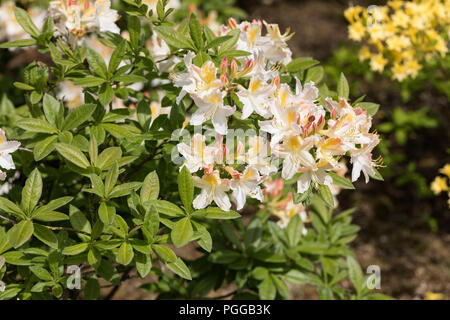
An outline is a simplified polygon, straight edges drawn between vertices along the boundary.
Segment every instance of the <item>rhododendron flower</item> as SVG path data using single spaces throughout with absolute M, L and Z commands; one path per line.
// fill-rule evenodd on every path
M 205 137 L 200 134 L 195 134 L 192 138 L 190 142 L 190 147 L 184 143 L 177 144 L 178 151 L 183 155 L 186 160 L 182 166 L 186 166 L 191 173 L 194 173 L 201 169 L 210 165 L 214 163 L 214 159 L 218 151 L 218 149 L 214 147 L 206 146 L 205 141 Z
M 258 170 L 250 166 L 248 166 L 243 172 L 242 174 L 235 170 L 229 167 L 227 167 L 228 172 L 232 175 L 233 179 L 231 181 L 230 186 L 233 191 L 232 196 L 237 205 L 236 209 L 240 210 L 245 206 L 246 200 L 247 195 L 262 202 L 263 200 L 263 196 L 262 191 L 259 185 L 260 185 L 262 181 L 262 177 L 259 175 Z
M 242 119 L 246 119 L 254 112 L 264 117 L 264 118 L 268 118 L 271 114 L 269 105 L 270 105 L 269 97 L 272 96 L 276 88 L 274 84 L 266 84 L 263 75 L 254 75 L 250 80 L 248 89 L 242 88 L 237 94 L 240 100 L 244 105 L 242 113 Z
M 378 135 L 374 134 L 372 136 L 372 141 L 368 144 L 358 149 L 350 151 L 351 157 L 351 163 L 353 164 L 352 171 L 352 181 L 356 181 L 359 177 L 362 170 L 365 177 L 366 184 L 369 180 L 369 175 L 375 175 L 376 171 L 373 169 L 377 166 L 372 160 L 372 151 L 375 146 L 379 143 Z
M 205 170 L 205 173 L 202 178 L 195 176 L 193 176 L 195 186 L 202 189 L 201 193 L 194 199 L 193 203 L 194 209 L 202 209 L 209 205 L 213 200 L 222 210 L 229 211 L 231 207 L 231 204 L 227 194 L 226 193 L 230 188 L 230 181 L 227 179 L 221 179 L 218 170 L 213 170 L 209 172 L 211 170 Z
M 93 1 L 89 0 L 56 0 L 50 2 L 49 10 L 51 15 L 57 23 L 58 28 L 63 34 L 67 31 L 79 37 L 80 37 L 89 32 L 96 31 L 105 32 L 109 31 L 115 33 L 120 33 L 120 30 L 115 23 L 119 18 L 117 11 L 110 8 L 111 4 L 111 0 L 97 0 Z

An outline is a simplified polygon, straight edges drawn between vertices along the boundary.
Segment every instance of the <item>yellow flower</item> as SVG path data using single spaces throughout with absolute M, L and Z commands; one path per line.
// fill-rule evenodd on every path
M 443 174 L 444 174 L 448 177 L 450 178 L 450 164 L 446 164 L 446 165 L 438 171 Z
M 357 41 L 361 41 L 365 34 L 366 30 L 365 26 L 360 22 L 357 22 L 349 26 L 349 35 L 350 39 Z
M 441 300 L 443 298 L 443 294 L 441 293 L 436 293 L 429 291 L 426 293 L 425 300 Z
M 371 58 L 372 54 L 368 46 L 363 46 L 359 51 L 358 58 L 359 56 L 360 61 L 363 61 Z
M 447 178 L 443 177 L 437 176 L 431 184 L 430 188 L 434 193 L 436 195 L 440 194 L 443 191 L 448 191 L 449 189 L 448 185 L 447 184 Z
M 402 63 L 395 63 L 392 68 L 393 75 L 393 79 L 400 81 L 400 82 L 404 80 L 408 75 L 408 71 L 406 65 Z
M 416 59 L 412 59 L 414 60 L 407 61 L 406 64 L 405 64 L 409 74 L 412 78 L 415 78 L 417 76 L 418 72 L 421 68 L 421 66 Z
M 381 72 L 385 69 L 384 68 L 388 61 L 384 58 L 382 54 L 378 54 L 371 57 L 370 65 L 372 70 L 374 71 Z

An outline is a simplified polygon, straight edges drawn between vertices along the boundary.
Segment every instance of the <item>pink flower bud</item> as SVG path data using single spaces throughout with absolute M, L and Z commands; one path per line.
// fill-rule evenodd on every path
M 308 122 L 313 122 L 315 120 L 315 116 L 314 115 L 310 115 L 308 118 Z
M 320 127 L 322 127 L 324 125 L 325 121 L 324 117 L 323 116 L 322 114 L 318 121 L 317 125 Z
M 223 84 L 223 85 L 227 85 L 229 81 L 228 80 L 227 76 L 225 73 L 221 75 L 220 78 L 220 79 Z
M 235 19 L 233 18 L 229 18 L 228 21 L 228 23 L 231 29 L 235 29 L 237 27 L 237 23 Z
M 224 57 L 221 62 L 220 67 L 220 71 L 221 73 L 225 73 L 227 72 L 228 62 L 227 57 Z

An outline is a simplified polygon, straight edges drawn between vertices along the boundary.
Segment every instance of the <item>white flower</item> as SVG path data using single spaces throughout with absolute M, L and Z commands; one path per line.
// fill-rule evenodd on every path
M 177 144 L 178 151 L 184 156 L 185 160 L 184 164 L 180 169 L 185 165 L 191 173 L 197 172 L 197 171 L 214 163 L 215 157 L 218 151 L 218 149 L 214 147 L 206 146 L 205 141 L 205 137 L 197 133 L 192 138 L 189 146 L 184 143 Z
M 202 178 L 195 176 L 193 177 L 195 186 L 202 189 L 201 193 L 194 199 L 193 203 L 194 209 L 202 209 L 209 205 L 213 200 L 223 211 L 229 211 L 231 207 L 231 204 L 227 194 L 226 193 L 230 188 L 230 183 L 228 179 L 221 179 L 218 170 L 214 170 L 210 173 L 207 169 Z
M 259 174 L 257 169 L 250 166 L 248 166 L 242 174 L 235 170 L 227 166 L 227 168 L 233 178 L 231 182 L 230 186 L 233 191 L 232 193 L 232 197 L 236 203 L 237 206 L 236 210 L 241 210 L 244 206 L 246 202 L 247 195 L 262 202 L 263 200 L 263 196 L 262 191 L 259 185 L 261 183 L 262 179 Z
M 20 145 L 20 142 L 16 141 L 7 141 L 5 133 L 1 128 L 0 131 L 0 167 L 1 167 L 7 170 L 15 169 L 15 166 L 11 155 L 10 154 L 18 149 Z
M 242 88 L 237 94 L 240 100 L 243 104 L 242 119 L 248 118 L 254 111 L 265 118 L 268 118 L 271 114 L 269 104 L 270 106 L 270 96 L 272 96 L 276 88 L 274 84 L 267 84 L 264 79 L 264 76 L 260 74 L 252 76 L 250 80 L 248 89 Z
M 93 2 L 90 0 L 55 0 L 50 2 L 49 10 L 50 14 L 57 23 L 57 26 L 60 32 L 64 33 L 67 31 L 79 37 L 80 37 L 89 32 L 96 31 L 104 32 L 109 31 L 115 33 L 120 33 L 120 30 L 115 23 L 119 18 L 117 11 L 110 8 L 111 4 L 111 0 L 96 0 Z
M 359 149 L 354 150 L 350 151 L 351 157 L 351 163 L 353 164 L 352 171 L 352 182 L 358 179 L 362 171 L 365 177 L 366 184 L 369 180 L 369 175 L 375 175 L 377 171 L 373 170 L 376 165 L 372 160 L 372 155 L 371 153 L 374 148 L 379 142 L 378 135 L 374 134 L 373 133 L 371 142 L 368 144 L 363 146 Z
M 309 167 L 305 168 L 300 168 L 298 172 L 303 172 L 297 181 L 297 193 L 303 193 L 308 190 L 312 181 L 316 185 L 314 186 L 321 185 L 325 185 L 331 187 L 333 182 L 332 177 L 328 174 L 327 170 L 333 168 L 325 162 L 319 162 L 316 171 Z
M 202 96 L 195 94 L 190 94 L 195 103 L 198 107 L 198 109 L 192 116 L 190 120 L 190 125 L 201 125 L 204 121 L 212 120 L 213 125 L 215 130 L 220 134 L 225 135 L 227 132 L 227 117 L 231 116 L 235 112 L 236 108 L 229 106 L 225 106 L 223 103 L 223 99 L 226 93 L 219 90 L 215 90 L 202 98 Z
M 249 137 L 249 148 L 245 156 L 245 162 L 254 168 L 256 168 L 261 174 L 266 175 L 270 175 L 277 172 L 277 167 L 271 163 L 270 151 L 270 147 L 268 143 L 267 139 L 260 136 Z
M 222 87 L 222 82 L 216 77 L 217 69 L 212 61 L 208 61 L 203 64 L 201 68 L 191 63 L 194 56 L 194 52 L 189 52 L 184 58 L 184 62 L 186 66 L 187 70 L 184 72 L 170 75 L 176 87 L 181 87 L 182 89 L 176 101 L 178 105 L 187 92 L 188 93 L 197 95 L 197 97 L 202 98 Z
M 271 108 L 274 118 L 271 120 L 263 121 L 259 121 L 259 124 L 261 131 L 270 133 L 272 136 L 270 145 L 272 147 L 280 141 L 286 136 L 300 134 L 301 132 L 301 128 L 297 123 L 299 114 L 298 113 L 298 107 L 289 107 L 283 108 L 279 99 L 275 99 L 272 103 Z
M 309 137 L 304 139 L 297 135 L 293 136 L 288 136 L 283 139 L 283 143 L 274 147 L 273 152 L 280 157 L 284 159 L 283 163 L 282 174 L 283 179 L 290 179 L 297 172 L 300 167 L 305 167 L 310 168 L 313 170 L 317 170 L 316 162 L 310 151 L 314 144 L 314 141 L 312 137 Z

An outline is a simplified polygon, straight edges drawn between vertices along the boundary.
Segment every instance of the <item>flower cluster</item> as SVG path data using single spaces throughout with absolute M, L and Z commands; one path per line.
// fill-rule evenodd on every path
M 450 189 L 448 183 L 448 179 L 450 179 L 450 164 L 447 164 L 439 170 L 440 173 L 444 175 L 445 176 L 436 176 L 432 183 L 430 187 L 434 194 L 438 195 L 443 192 L 446 192 L 449 198 L 448 202 L 449 208 L 450 206 Z
M 120 33 L 120 28 L 114 23 L 120 18 L 116 10 L 111 9 L 111 0 L 97 0 L 93 1 L 89 0 L 56 0 L 50 2 L 49 10 L 50 14 L 57 24 L 59 32 L 63 34 L 69 33 L 79 37 L 94 31 L 105 32 L 109 31 L 115 33 Z
M 416 0 L 410 1 L 394 0 L 388 2 L 386 6 L 372 6 L 365 8 L 358 6 L 352 6 L 345 11 L 345 16 L 350 24 L 348 29 L 350 38 L 356 41 L 365 43 L 359 54 L 360 60 L 370 60 L 370 66 L 373 71 L 381 72 L 389 66 L 393 79 L 401 81 L 409 77 L 415 78 L 425 61 L 431 59 L 437 54 L 444 56 L 448 51 L 448 39 L 450 35 L 450 0 Z
M 185 71 L 172 74 L 171 78 L 175 86 L 181 88 L 177 104 L 188 94 L 198 108 L 190 118 L 190 125 L 199 126 L 210 120 L 219 138 L 215 144 L 207 146 L 203 135 L 197 132 L 188 145 L 185 141 L 178 145 L 178 150 L 185 158 L 184 166 L 192 173 L 203 172 L 201 177 L 194 177 L 195 185 L 203 190 L 194 201 L 194 207 L 198 209 L 206 207 L 213 201 L 224 210 L 229 210 L 231 206 L 227 191 L 232 190 L 231 197 L 237 205 L 238 210 L 244 206 L 247 195 L 261 201 L 262 197 L 260 185 L 268 177 L 278 172 L 277 160 L 282 161 L 281 175 L 283 179 L 297 179 L 297 193 L 304 193 L 312 186 L 324 185 L 330 187 L 333 181 L 329 172 L 343 170 L 343 165 L 338 161 L 344 156 L 348 155 L 352 164 L 352 181 L 357 180 L 362 172 L 367 183 L 370 176 L 376 175 L 376 161 L 372 160 L 372 151 L 379 142 L 378 134 L 370 133 L 371 119 L 366 110 L 351 106 L 346 99 L 341 97 L 336 101 L 328 97 L 320 99 L 319 90 L 313 82 L 302 83 L 296 77 L 294 90 L 289 83 L 282 83 L 281 67 L 292 59 L 286 41 L 292 36 L 287 33 L 281 34 L 277 25 L 264 23 L 268 33 L 264 37 L 261 33 L 263 23 L 259 21 L 237 23 L 231 18 L 228 27 L 222 26 L 223 34 L 229 34 L 238 28 L 241 32 L 234 49 L 250 52 L 249 56 L 229 60 L 225 56 L 218 67 L 210 60 L 198 66 L 192 62 L 193 54 L 189 53 L 184 57 Z M 222 138 L 231 134 L 227 124 L 239 115 L 241 120 L 251 118 L 258 124 L 260 132 L 266 136 L 253 134 L 249 140 L 248 148 L 239 141 L 236 146 L 223 143 Z

